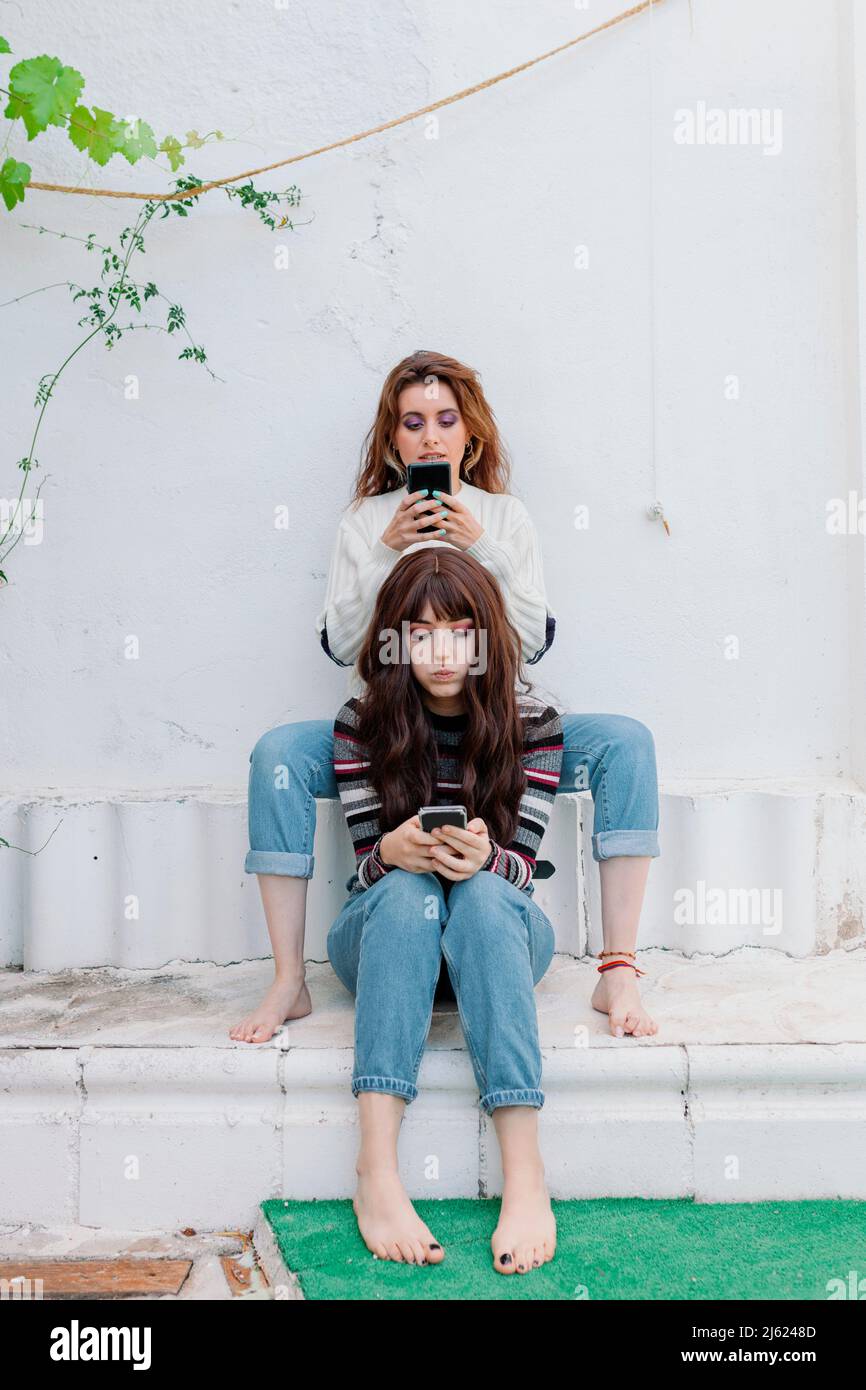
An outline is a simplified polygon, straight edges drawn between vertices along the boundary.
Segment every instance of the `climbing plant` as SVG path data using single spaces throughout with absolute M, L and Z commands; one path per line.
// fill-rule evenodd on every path
M 0 585 L 8 581 L 2 565 L 23 536 L 26 520 L 35 513 L 44 478 L 27 504 L 24 498 L 31 472 L 40 466 L 35 451 L 46 410 L 66 369 L 89 344 L 99 339 L 111 351 L 128 330 L 156 331 L 183 343 L 177 359 L 199 364 L 216 380 L 204 347 L 191 336 L 183 306 L 151 279 L 134 273 L 146 251 L 145 236 L 153 219 L 187 218 L 197 202 L 202 180 L 189 173 L 170 182 L 171 194 L 144 202 L 133 222 L 121 229 L 114 245 L 100 243 L 93 232 L 83 237 L 32 223 L 18 223 L 27 230 L 80 243 L 84 252 L 99 262 L 98 278 L 87 286 L 67 280 L 40 287 L 6 301 L 3 308 L 58 288 L 67 288 L 83 335 L 54 370 L 41 375 L 35 393 L 36 420 L 26 453 L 16 461 L 20 476 L 16 499 L 9 499 L 0 515 Z M 41 55 L 14 63 L 0 93 L 8 99 L 3 115 L 9 123 L 0 156 L 0 198 L 10 214 L 24 201 L 32 172 L 28 164 L 7 153 L 12 137 L 23 127 L 28 143 L 56 127 L 64 128 L 73 146 L 101 167 L 118 155 L 132 164 L 144 159 L 154 161 L 168 173 L 176 173 L 186 162 L 186 152 L 226 138 L 219 129 L 202 136 L 190 129 L 183 142 L 169 133 L 158 143 L 151 125 L 138 117 L 121 118 L 95 104 L 88 106 L 81 99 L 85 84 L 82 74 L 53 56 Z M 298 206 L 301 194 L 295 185 L 281 192 L 259 190 L 249 181 L 223 188 L 228 198 L 254 213 L 266 228 L 294 228 L 280 208 Z M 8 41 L 0 36 L 0 55 L 12 53 Z M 121 323 L 120 315 L 137 315 Z M 162 316 L 145 319 L 145 313 Z

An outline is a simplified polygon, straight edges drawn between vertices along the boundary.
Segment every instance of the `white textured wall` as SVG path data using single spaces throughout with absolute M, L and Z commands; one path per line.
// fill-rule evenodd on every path
M 862 710 L 863 540 L 826 535 L 825 501 L 862 485 L 859 425 L 857 159 L 851 5 L 799 0 L 693 0 L 667 0 L 653 13 L 440 114 L 439 140 L 426 140 L 423 120 L 259 181 L 260 186 L 302 185 L 301 230 L 274 236 L 216 192 L 185 221 L 153 225 L 145 273 L 181 302 L 222 383 L 175 359 L 161 335 L 126 336 L 113 353 L 91 348 L 65 377 L 40 444 L 46 524 L 42 546 L 18 546 L 2 596 L 3 787 L 241 786 L 256 735 L 281 721 L 334 714 L 345 676 L 322 655 L 313 629 L 333 536 L 385 372 L 416 346 L 439 348 L 478 366 L 515 462 L 516 489 L 531 508 L 542 537 L 550 600 L 560 619 L 555 647 L 536 672 L 567 708 L 629 712 L 654 729 L 662 778 L 863 775 L 862 751 L 851 759 L 851 726 Z M 560 0 L 344 4 L 81 2 L 71 9 L 36 0 L 1 21 L 17 55 L 50 51 L 86 73 L 85 98 L 175 133 L 219 127 L 237 140 L 203 152 L 190 167 L 203 178 L 265 163 L 398 115 L 554 46 L 626 6 L 597 0 L 582 11 Z M 34 192 L 12 217 L 0 216 L 0 300 L 92 268 L 80 250 L 15 226 L 35 221 L 79 235 L 117 236 L 129 205 Z M 74 312 L 60 289 L 0 313 L 4 360 L 3 495 L 9 495 L 32 425 L 33 386 L 75 343 Z M 697 104 L 781 108 L 784 144 L 776 158 L 755 147 L 678 147 L 672 137 L 674 109 Z M 129 187 L 163 186 L 145 167 L 86 165 L 59 132 L 29 148 L 35 176 Z M 644 516 L 657 491 L 673 525 L 670 539 Z M 291 507 L 291 531 L 274 530 L 273 508 Z M 274 242 L 290 246 L 290 268 L 274 269 Z M 124 400 L 124 377 L 139 375 L 141 399 Z M 590 530 L 573 529 L 574 507 L 589 505 Z M 140 660 L 123 659 L 126 634 L 139 636 Z M 728 373 L 741 379 L 738 403 L 722 394 Z M 740 660 L 723 659 L 727 634 L 739 636 Z M 573 268 L 576 245 L 589 247 L 589 269 Z

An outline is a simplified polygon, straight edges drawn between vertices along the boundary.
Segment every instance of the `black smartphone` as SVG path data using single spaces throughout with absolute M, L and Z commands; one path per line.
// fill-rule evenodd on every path
M 426 833 L 430 833 L 435 828 L 441 826 L 453 826 L 465 829 L 467 825 L 467 816 L 466 807 L 459 805 L 429 806 L 421 807 L 418 812 L 421 829 Z
M 434 490 L 450 494 L 451 480 L 450 464 L 446 461 L 441 462 L 426 462 L 412 463 L 408 465 L 408 493 L 414 493 L 426 487 L 432 496 Z M 419 534 L 435 532 L 440 528 L 434 524 L 420 528 Z

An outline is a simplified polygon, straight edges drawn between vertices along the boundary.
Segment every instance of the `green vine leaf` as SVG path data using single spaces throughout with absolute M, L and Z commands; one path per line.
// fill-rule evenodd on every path
M 84 86 L 84 78 L 77 70 L 65 66 L 55 57 L 44 55 L 17 63 L 10 71 L 9 79 L 10 100 L 4 113 L 11 120 L 22 118 L 30 141 L 50 125 L 63 126 L 72 112 Z
M 139 291 L 139 286 L 133 281 L 129 281 L 123 286 L 120 297 L 125 298 L 132 308 L 139 312 L 141 311 L 141 299 Z
M 40 468 L 34 452 L 41 425 L 66 368 L 91 342 L 101 338 L 106 349 L 112 350 L 127 331 L 155 330 L 188 340 L 177 358 L 202 365 L 214 382 L 223 380 L 210 368 L 205 349 L 191 338 L 183 307 L 171 301 L 153 281 L 139 282 L 131 277 L 130 268 L 133 257 L 145 254 L 144 233 L 153 219 L 172 214 L 187 218 L 200 199 L 202 180 L 191 174 L 174 180 L 175 191 L 190 194 L 183 202 L 148 199 L 132 225 L 124 227 L 118 238 L 122 252 L 99 242 L 94 232 L 72 238 L 101 260 L 100 284 L 87 289 L 70 280 L 42 288 L 51 289 L 66 285 L 72 301 L 87 310 L 77 326 L 89 329 L 55 371 L 44 374 L 38 381 L 35 400 L 38 416 L 28 455 L 16 462 L 23 476 L 18 494 L 20 503 L 31 470 Z M 113 153 L 122 152 L 125 140 L 139 141 L 144 153 L 152 131 L 134 118 L 120 120 L 94 106 L 92 113 L 84 106 L 74 112 L 82 117 L 80 138 L 83 146 L 95 159 L 94 144 L 106 161 Z M 227 196 L 254 210 L 267 226 L 275 226 L 273 214 L 282 202 L 294 206 L 301 201 L 296 187 L 281 193 L 257 190 L 250 182 L 239 189 L 225 188 Z M 30 167 L 9 158 L 0 167 L 0 192 L 10 207 L 9 199 L 20 201 L 30 176 Z M 123 305 L 140 315 L 145 302 L 158 298 L 167 305 L 165 325 L 134 320 L 122 325 L 114 320 Z M 0 532 L 0 563 L 4 563 L 21 539 L 21 527 L 14 536 L 12 520 Z M 62 85 L 60 77 L 50 102 L 44 92 L 36 107 L 40 120 L 51 110 L 59 110 L 66 98 L 56 92 Z M 159 149 L 183 163 L 180 142 L 167 135 Z M 64 238 L 71 234 L 38 225 L 31 230 Z M 56 75 L 72 72 L 51 59 L 42 59 Z M 0 570 L 0 587 L 8 582 L 5 571 Z M 290 225 L 288 217 L 281 215 L 278 226 Z M 14 99 L 20 104 L 23 92 L 20 88 Z M 223 139 L 222 132 L 214 132 L 214 138 Z M 0 838 L 0 848 L 10 845 Z M 67 97 L 74 85 L 66 87 Z
M 0 170 L 0 194 L 8 211 L 12 210 L 18 202 L 24 202 L 24 189 L 29 183 L 31 175 L 31 170 L 29 165 L 21 163 L 10 157 L 5 160 Z
M 175 136 L 166 136 L 158 147 L 159 152 L 165 153 L 168 157 L 172 171 L 176 172 L 179 167 L 184 163 L 184 157 L 182 153 L 182 146 Z
M 94 106 L 92 114 L 84 105 L 75 107 L 71 115 L 68 133 L 71 141 L 77 149 L 87 153 L 98 165 L 103 166 L 121 149 L 124 141 L 124 126 L 112 113 Z
M 12 52 L 11 47 L 5 37 L 0 36 L 0 54 Z
M 123 122 L 123 131 L 124 139 L 119 151 L 131 165 L 144 156 L 152 158 L 157 155 L 158 149 L 153 131 L 150 125 L 136 117 L 134 120 Z
M 55 374 L 49 372 L 41 378 L 38 384 L 34 405 L 37 406 L 48 401 L 52 394 L 55 381 Z M 19 464 L 25 471 L 29 471 L 30 463 L 30 459 L 24 459 Z

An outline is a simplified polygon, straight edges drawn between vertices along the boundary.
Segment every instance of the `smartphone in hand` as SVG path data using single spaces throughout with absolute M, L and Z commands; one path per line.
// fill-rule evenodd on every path
M 450 464 L 446 461 L 441 462 L 430 462 L 412 463 L 408 465 L 408 492 L 413 493 L 427 487 L 430 494 L 435 490 L 450 494 L 451 482 L 451 473 Z M 431 533 L 440 529 L 436 524 L 420 527 L 419 534 Z
M 429 834 L 434 828 L 442 826 L 453 826 L 466 829 L 467 825 L 467 816 L 466 807 L 459 805 L 431 806 L 421 807 L 418 813 L 421 830 Z

